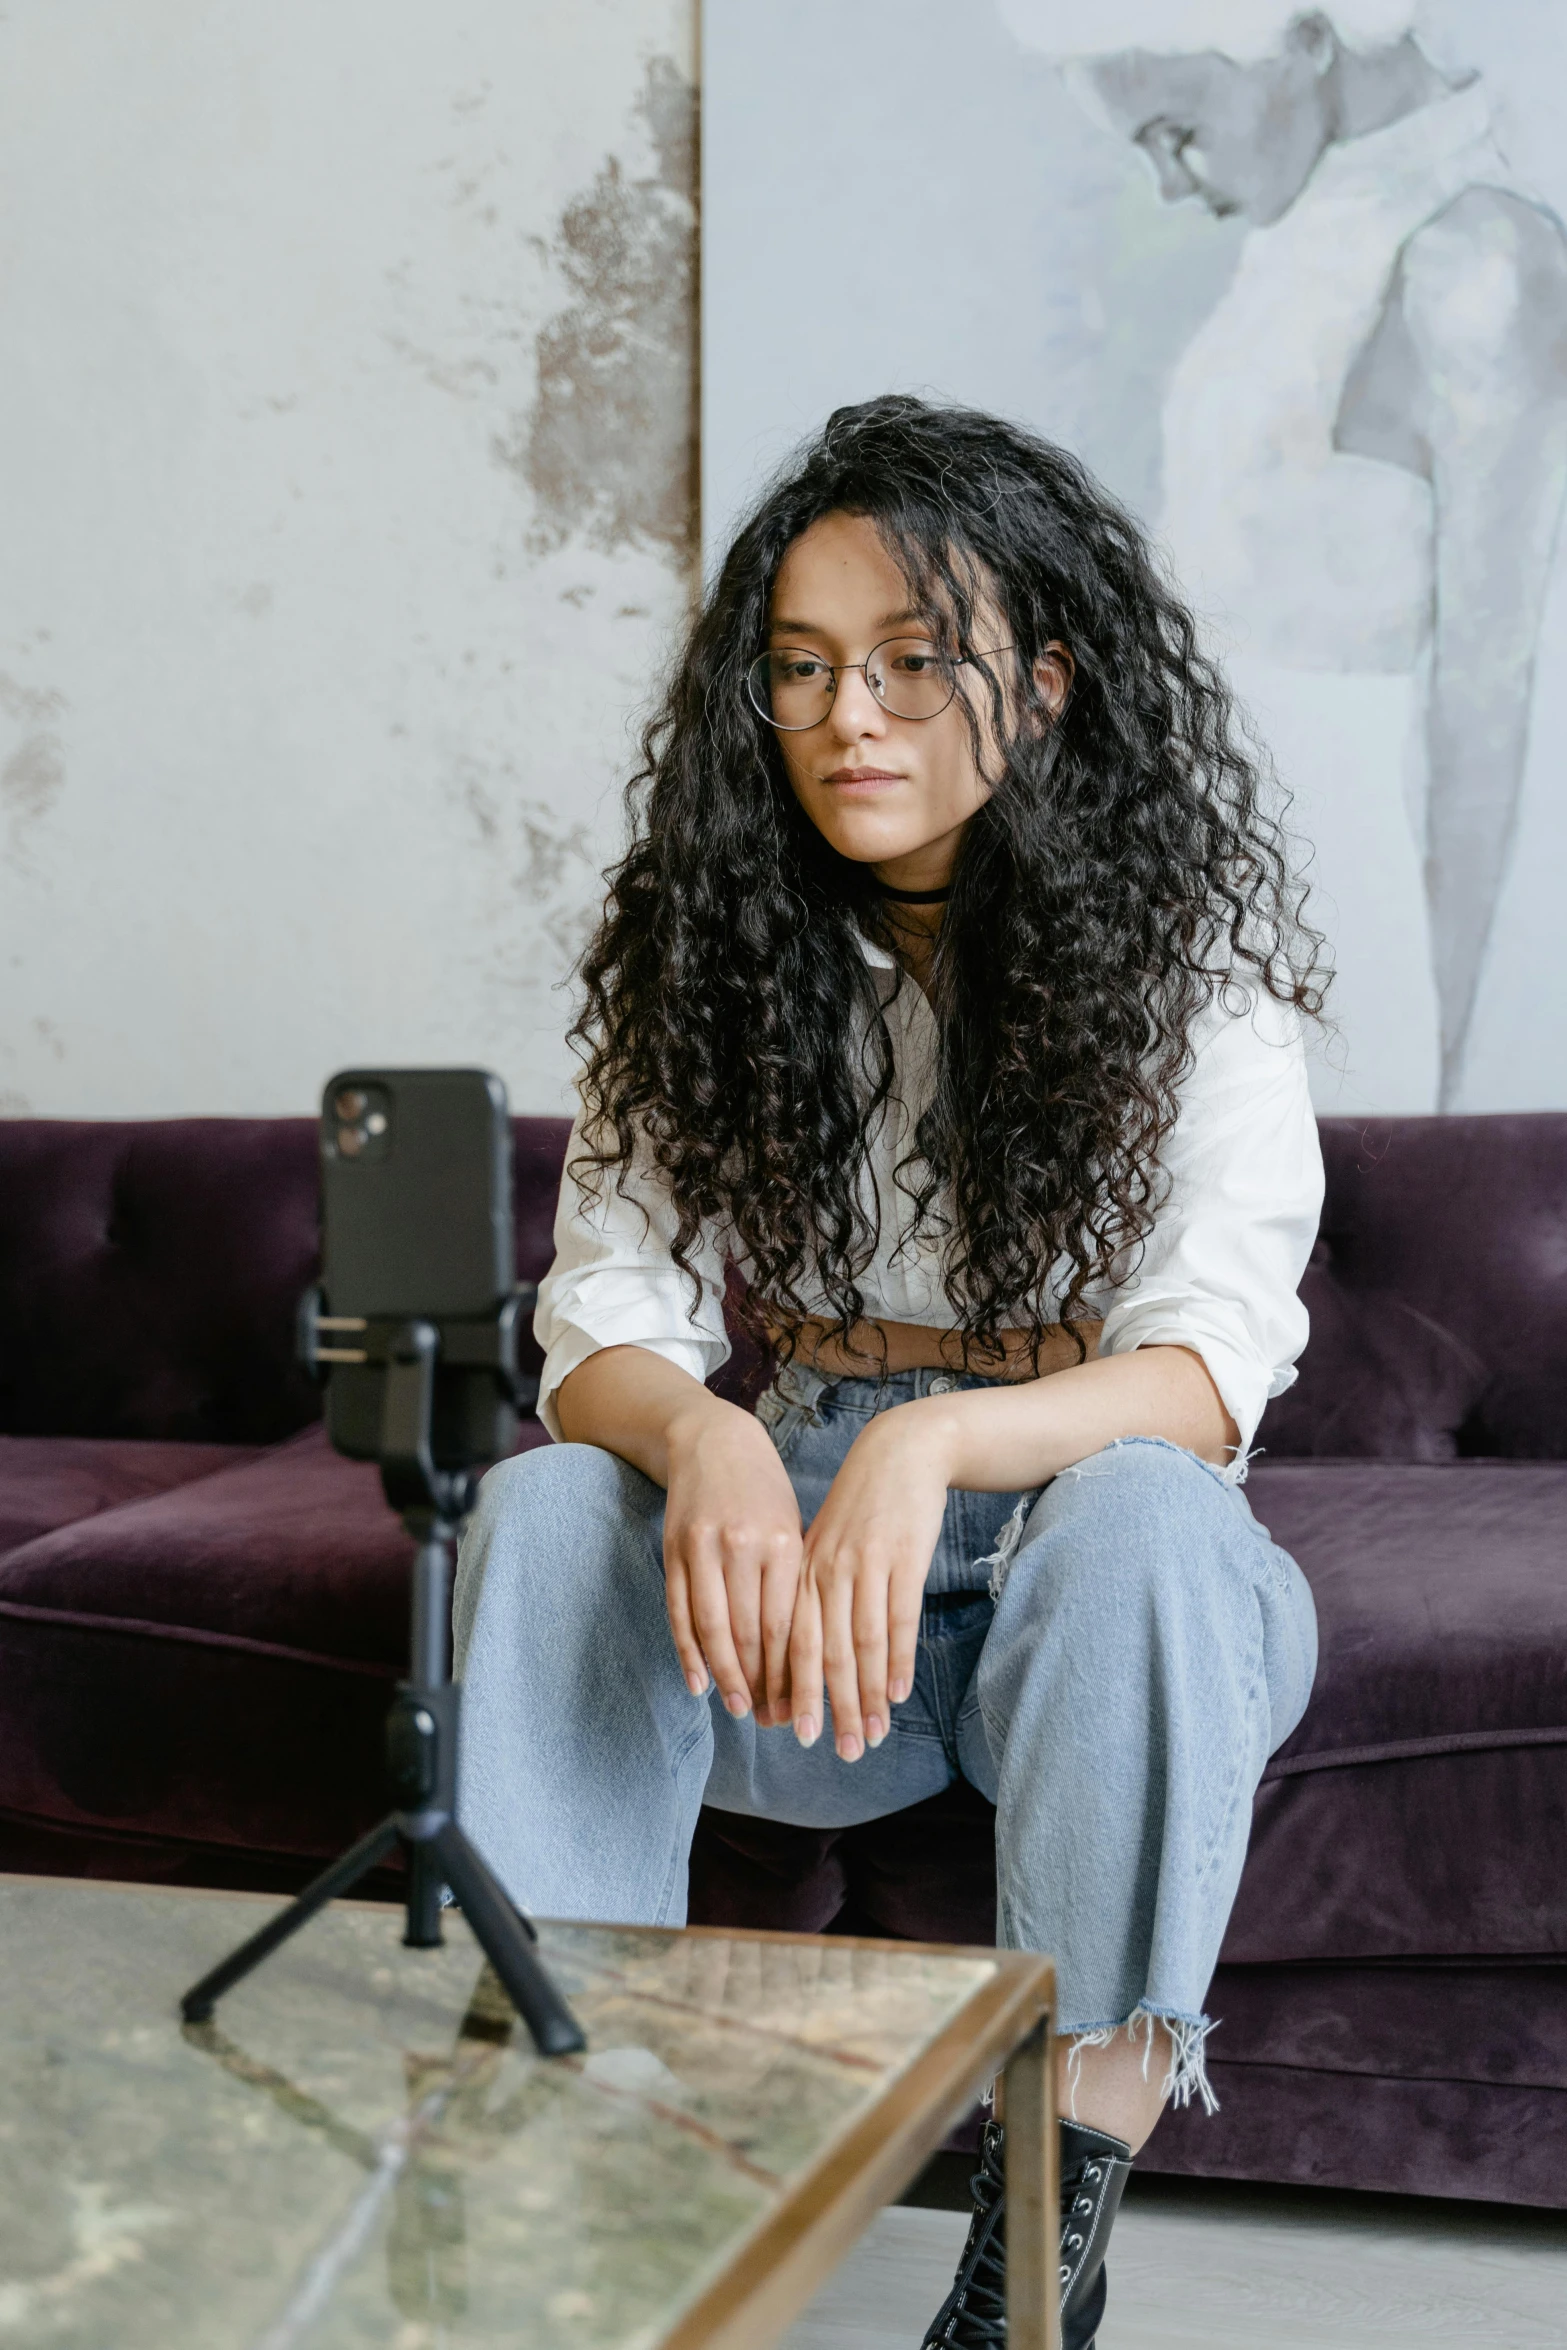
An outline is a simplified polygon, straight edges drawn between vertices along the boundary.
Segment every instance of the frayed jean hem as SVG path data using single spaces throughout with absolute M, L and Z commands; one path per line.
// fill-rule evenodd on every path
M 1067 2118 L 1075 2118 L 1075 2095 L 1083 2051 L 1109 2046 L 1123 2031 L 1135 2047 L 1140 2031 L 1146 2031 L 1143 2064 L 1144 2079 L 1148 2078 L 1154 2043 L 1154 2025 L 1162 2025 L 1170 2037 L 1170 2060 L 1162 2087 L 1163 2100 L 1180 2109 L 1198 2100 L 1210 2117 L 1220 2104 L 1211 2086 L 1206 2065 L 1206 2041 L 1216 2025 L 1212 2019 L 1160 2008 L 1143 2000 L 1121 2021 L 1060 2028 L 1059 2037 L 1069 2045 L 1067 2069 Z

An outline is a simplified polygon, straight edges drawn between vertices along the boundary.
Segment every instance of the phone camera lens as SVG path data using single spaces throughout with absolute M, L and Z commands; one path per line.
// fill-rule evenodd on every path
M 345 1121 L 357 1120 L 367 1106 L 367 1097 L 361 1090 L 349 1088 L 342 1091 L 335 1098 L 334 1106 L 339 1118 Z
M 339 1127 L 337 1137 L 338 1150 L 344 1155 L 351 1158 L 360 1155 L 368 1139 L 363 1127 L 343 1125 Z
M 388 1119 L 382 1111 L 372 1111 L 364 1122 L 366 1135 L 378 1137 L 386 1132 L 388 1127 Z

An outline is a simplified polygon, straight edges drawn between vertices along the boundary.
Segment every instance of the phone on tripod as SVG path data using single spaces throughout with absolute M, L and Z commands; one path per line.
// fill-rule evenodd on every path
M 455 1900 L 543 2054 L 562 2055 L 584 2047 L 583 2031 L 532 1948 L 537 1936 L 456 1821 L 460 1693 L 446 1660 L 452 1547 L 474 1502 L 478 1472 L 513 1450 L 519 1405 L 537 1386 L 517 1373 L 518 1320 L 536 1292 L 515 1280 L 509 1119 L 503 1085 L 483 1070 L 345 1070 L 336 1074 L 324 1089 L 320 1134 L 323 1280 L 302 1298 L 297 1332 L 301 1359 L 327 1378 L 326 1425 L 335 1448 L 353 1457 L 380 1460 L 383 1491 L 415 1544 L 410 1582 L 410 1676 L 397 1684 L 387 1719 L 385 1754 L 393 1810 L 181 1999 L 186 2023 L 209 2022 L 217 1998 L 400 1846 L 406 1856 L 405 1944 L 416 1949 L 440 1945 L 442 1901 Z
M 504 1088 L 496 1077 L 479 1069 L 347 1070 L 332 1077 L 323 1091 L 320 1130 L 323 1314 L 339 1320 L 480 1320 L 493 1314 L 515 1284 L 511 1130 Z M 431 1448 L 436 1467 L 455 1471 L 504 1458 L 516 1445 L 516 1403 L 490 1370 L 443 1363 L 436 1369 Z M 386 1369 L 338 1360 L 326 1388 L 326 1425 L 333 1447 L 354 1458 L 376 1459 L 381 1447 Z

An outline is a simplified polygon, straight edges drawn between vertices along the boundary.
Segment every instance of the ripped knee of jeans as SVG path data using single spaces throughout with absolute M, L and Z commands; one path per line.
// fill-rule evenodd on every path
M 995 1550 L 975 1562 L 976 1568 L 989 1568 L 988 1593 L 992 1601 L 999 1601 L 1019 1549 L 1027 1517 L 1038 1497 L 1038 1493 L 1030 1492 L 1020 1496 L 1014 1509 L 1001 1530 Z
M 1221 1465 L 1167 1437 L 1152 1435 L 1128 1435 L 1112 1439 L 1098 1452 L 1060 1470 L 1056 1478 L 1061 1482 L 1113 1473 L 1113 1455 L 1135 1450 L 1149 1450 L 1171 1455 L 1190 1463 L 1219 1485 L 1232 1489 L 1244 1483 L 1253 1460 L 1261 1455 L 1262 1447 L 1237 1452 L 1234 1458 Z

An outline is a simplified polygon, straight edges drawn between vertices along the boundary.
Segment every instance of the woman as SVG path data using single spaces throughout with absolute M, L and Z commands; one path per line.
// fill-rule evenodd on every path
M 1289 1383 L 1307 1328 L 1295 1290 L 1314 1236 L 1322 1182 L 1299 1029 L 1318 1001 L 1308 935 L 1223 688 L 1129 519 L 1061 452 L 989 417 L 893 397 L 836 413 L 740 531 L 647 737 L 630 847 L 585 960 L 582 1103 L 535 1328 L 546 1351 L 540 1413 L 558 1443 L 488 1476 L 458 1573 L 465 1823 L 518 1900 L 545 1914 L 678 1924 L 700 1803 L 824 1827 L 886 1815 L 964 1775 L 996 1803 L 1000 1939 L 1057 1959 L 1063 2070 L 1063 2342 L 1091 2344 L 1104 2302 L 1103 2242 L 1131 2161 L 1168 2097 L 1207 2096 L 1202 2005 L 1245 1853 L 1252 1788 L 1306 1706 L 1316 1652 L 1305 1580 L 1253 1520 L 1237 1487 L 1263 1403 Z M 1003 2339 L 1002 2117 L 987 2126 L 968 2248 L 930 2344 Z M 727 1354 L 722 1305 L 732 1263 L 780 1367 L 754 1418 L 703 1385 Z

